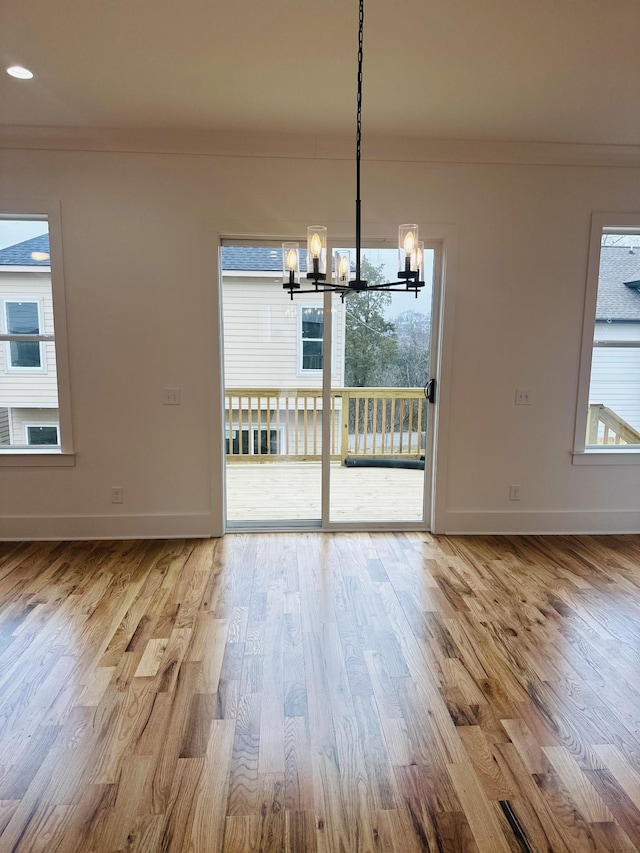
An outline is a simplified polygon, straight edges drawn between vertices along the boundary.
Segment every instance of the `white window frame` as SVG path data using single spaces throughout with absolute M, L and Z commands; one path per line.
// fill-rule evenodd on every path
M 25 444 L 30 447 L 54 447 L 59 446 L 60 437 L 60 433 L 58 424 L 54 422 L 44 422 L 40 423 L 34 422 L 26 422 L 23 424 L 24 428 L 24 432 Z M 54 445 L 34 445 L 29 442 L 29 429 L 36 428 L 43 428 L 41 427 L 55 428 L 57 440 Z
M 0 449 L 0 467 L 30 467 L 75 466 L 75 454 L 73 449 L 66 309 L 62 242 L 60 201 L 51 199 L 8 199 L 0 199 L 0 217 L 7 219 L 47 219 L 48 225 L 50 252 L 50 268 L 55 336 L 40 335 L 35 337 L 43 341 L 55 339 L 57 383 L 58 389 L 58 435 L 60 444 L 56 446 L 4 446 Z M 11 336 L 0 333 L 0 341 L 11 340 Z
M 46 340 L 55 343 L 55 336 L 44 334 L 44 312 L 43 301 L 41 297 L 29 297 L 25 298 L 11 296 L 3 298 L 3 309 L 2 314 L 3 320 L 2 335 L 10 340 L 4 340 L 5 354 L 5 372 L 12 374 L 47 374 L 46 351 L 42 341 Z M 38 311 L 38 335 L 10 335 L 7 305 L 17 303 L 35 303 Z M 13 366 L 11 362 L 11 341 L 22 342 L 39 341 L 40 365 L 36 367 Z
M 595 325 L 602 236 L 605 231 L 624 231 L 640 234 L 640 213 L 593 213 L 592 217 L 589 250 L 580 365 L 575 426 L 574 446 L 572 456 L 573 464 L 619 465 L 640 465 L 640 445 L 586 445 L 586 437 Z
M 306 376 L 314 376 L 321 377 L 323 373 L 323 368 L 315 369 L 303 368 L 303 350 L 302 323 L 305 310 L 309 308 L 324 310 L 323 303 L 307 303 L 299 303 L 297 314 L 297 373 L 299 377 Z M 336 318 L 335 313 L 332 313 L 332 324 L 331 345 L 329 348 L 331 352 L 331 376 L 335 377 L 335 368 L 336 364 L 334 351 L 336 334 Z M 323 336 L 323 364 L 327 347 Z M 320 340 L 318 339 L 305 339 L 308 340 Z
M 323 318 L 324 316 L 324 309 L 322 304 L 301 304 L 299 308 L 298 317 L 298 370 L 301 375 L 322 375 L 322 367 L 318 368 L 304 368 L 303 364 L 304 356 L 304 341 L 307 340 L 310 342 L 319 340 L 322 344 L 323 360 L 324 365 L 325 346 L 324 335 L 324 326 L 321 338 L 303 338 L 303 325 L 305 312 L 309 310 L 313 310 L 321 312 Z

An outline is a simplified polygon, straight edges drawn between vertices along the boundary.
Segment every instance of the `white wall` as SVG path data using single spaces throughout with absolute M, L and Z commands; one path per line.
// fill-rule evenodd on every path
M 352 161 L 332 158 L 329 144 L 323 160 L 292 140 L 290 156 L 274 157 L 152 154 L 8 149 L 0 151 L 0 185 L 5 197 L 53 197 L 61 199 L 76 464 L 74 468 L 4 468 L 0 473 L 0 537 L 218 534 L 222 530 L 222 448 L 216 235 L 303 236 L 308 221 L 324 222 L 335 236 L 347 239 L 353 230 Z M 363 231 L 367 237 L 393 236 L 398 222 L 419 221 L 424 236 L 437 237 L 437 222 L 458 225 L 456 302 L 451 341 L 451 370 L 441 383 L 451 418 L 443 442 L 447 475 L 438 495 L 440 527 L 449 531 L 640 530 L 640 498 L 636 467 L 571 465 L 590 217 L 592 210 L 637 210 L 640 203 L 640 170 L 634 166 L 543 165 L 455 162 L 459 148 L 442 146 L 442 162 L 392 162 L 383 145 L 381 159 L 363 162 Z M 161 389 L 168 385 L 182 388 L 182 406 L 162 406 Z M 531 389 L 534 405 L 514 407 L 515 388 Z M 509 483 L 522 484 L 522 499 L 517 505 L 508 501 Z M 124 488 L 124 504 L 110 504 L 109 486 Z

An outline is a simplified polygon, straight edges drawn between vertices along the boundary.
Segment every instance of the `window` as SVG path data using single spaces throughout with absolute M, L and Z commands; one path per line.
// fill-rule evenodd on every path
M 259 432 L 253 429 L 253 450 L 254 454 L 271 455 L 278 455 L 280 446 L 280 435 L 277 429 L 268 429 L 261 428 Z
M 249 431 L 244 429 L 242 430 L 241 437 L 237 428 L 232 428 L 231 445 L 230 442 L 229 430 L 227 427 L 225 440 L 226 452 L 227 455 L 231 454 L 236 455 L 242 453 L 242 455 L 248 455 L 249 451 Z M 240 438 L 242 441 L 242 446 L 240 446 Z
M 37 211 L 16 209 L 15 204 L 7 205 L 0 201 L 0 465 L 62 465 L 73 464 L 65 319 L 59 210 L 55 204 L 39 203 Z
M 16 337 L 5 344 L 6 354 L 6 370 L 17 369 L 42 371 L 44 362 L 41 342 L 28 340 L 20 340 L 20 336 L 39 336 L 41 328 L 40 317 L 40 306 L 37 300 L 13 301 L 5 300 L 5 326 L 7 334 Z
M 26 440 L 28 445 L 58 445 L 58 427 L 54 424 L 49 424 L 45 425 L 25 425 L 26 435 Z
M 323 308 L 308 306 L 301 306 L 301 371 L 321 371 L 323 366 L 323 319 L 324 313 Z
M 619 450 L 621 459 L 630 460 L 629 451 L 640 450 L 640 218 L 628 214 L 620 216 L 594 215 L 592 230 L 583 339 L 583 348 L 575 452 L 588 456 L 598 455 L 612 462 L 612 454 Z
M 283 430 L 275 428 L 268 429 L 262 425 L 259 429 L 252 426 L 251 430 L 243 428 L 240 435 L 240 430 L 234 426 L 232 430 L 231 443 L 228 426 L 225 432 L 225 446 L 227 455 L 250 455 L 250 444 L 249 437 L 251 432 L 252 439 L 251 446 L 253 455 L 276 455 L 280 453 L 283 442 Z

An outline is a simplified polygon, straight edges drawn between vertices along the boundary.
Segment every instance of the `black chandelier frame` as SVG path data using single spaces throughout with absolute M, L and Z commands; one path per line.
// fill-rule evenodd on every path
M 356 138 L 356 191 L 355 214 L 355 242 L 356 260 L 355 279 L 351 280 L 345 285 L 327 282 L 325 273 L 319 272 L 317 263 L 314 257 L 313 269 L 306 272 L 306 279 L 314 286 L 303 288 L 295 280 L 294 270 L 290 270 L 288 282 L 283 283 L 283 288 L 289 292 L 291 300 L 298 293 L 314 293 L 331 292 L 339 294 L 342 301 L 352 293 L 371 291 L 414 292 L 416 299 L 420 290 L 425 284 L 424 280 L 420 280 L 420 271 L 424 269 L 424 258 L 415 270 L 411 269 L 409 257 L 407 257 L 404 269 L 398 271 L 398 281 L 371 285 L 361 278 L 362 239 L 361 234 L 361 155 L 362 121 L 363 46 L 364 26 L 364 0 L 359 0 L 358 54 L 357 89 Z

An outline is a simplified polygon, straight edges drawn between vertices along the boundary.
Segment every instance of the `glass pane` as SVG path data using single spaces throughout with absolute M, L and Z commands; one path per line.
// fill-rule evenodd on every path
M 34 302 L 6 302 L 7 330 L 8 334 L 39 334 L 38 305 Z M 11 367 L 39 368 L 41 364 L 40 355 L 40 344 L 36 342 L 10 342 Z
M 10 361 L 11 367 L 36 368 L 41 367 L 40 346 L 39 342 L 11 341 L 9 345 L 10 349 Z
M 309 294 L 304 302 L 290 300 L 282 288 L 281 247 L 224 245 L 221 250 L 223 298 L 226 446 L 226 508 L 228 525 L 251 523 L 279 526 L 295 520 L 319 525 L 321 512 L 323 294 Z
M 6 302 L 7 322 L 7 331 L 11 334 L 39 334 L 38 308 L 37 303 L 33 302 L 15 303 L 17 302 Z
M 28 426 L 28 443 L 31 445 L 58 445 L 58 431 L 56 426 L 42 426 L 40 427 Z
M 267 454 L 276 455 L 279 451 L 279 432 L 276 430 L 260 430 L 260 433 L 256 430 L 253 437 L 254 450 L 254 454 Z M 258 442 L 260 446 L 258 448 Z
M 0 217 L 0 332 L 7 334 L 54 334 L 48 222 L 44 218 Z M 42 343 L 30 341 L 6 341 L 0 344 L 0 447 L 27 446 L 26 425 L 43 423 L 41 435 L 47 437 L 47 443 L 51 443 L 53 425 L 59 423 L 55 342 Z M 54 443 L 59 443 L 57 434 Z
M 323 341 L 303 341 L 303 353 L 302 364 L 303 370 L 321 370 L 323 365 Z
M 332 452 L 330 506 L 330 520 L 337 522 L 360 521 L 422 521 L 424 514 L 424 475 L 427 440 L 427 405 L 423 388 L 429 377 L 432 289 L 434 252 L 428 249 L 425 253 L 426 285 L 416 298 L 406 292 L 372 291 L 349 295 L 345 300 L 344 374 L 332 382 L 332 397 L 340 425 L 339 437 Z M 397 281 L 397 251 L 364 249 L 361 276 L 371 284 Z
M 589 398 L 586 444 L 591 445 L 640 445 L 640 235 L 607 232 L 603 234 L 600 263 Z
M 303 339 L 317 339 L 322 340 L 323 336 L 323 309 L 311 308 L 308 307 L 303 309 L 302 328 L 302 335 Z

